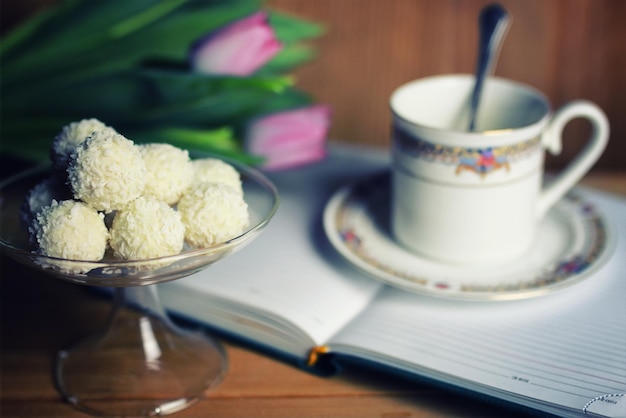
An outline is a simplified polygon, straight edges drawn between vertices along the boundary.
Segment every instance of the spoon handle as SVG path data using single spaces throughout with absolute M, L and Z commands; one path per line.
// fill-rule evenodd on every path
M 491 72 L 497 59 L 501 45 L 509 25 L 510 19 L 506 10 L 500 4 L 493 4 L 484 8 L 479 17 L 479 49 L 478 58 L 476 66 L 476 77 L 475 84 L 471 99 L 469 131 L 475 131 L 476 118 L 484 81 Z

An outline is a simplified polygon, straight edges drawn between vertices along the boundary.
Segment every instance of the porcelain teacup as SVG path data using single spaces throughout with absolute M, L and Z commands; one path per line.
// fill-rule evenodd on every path
M 591 102 L 580 100 L 569 102 L 554 113 L 546 96 L 530 86 L 500 78 L 489 78 L 484 86 L 475 131 L 467 131 L 469 102 L 474 81 L 472 75 L 441 75 L 409 82 L 395 90 L 390 99 L 392 115 L 392 157 L 391 232 L 397 242 L 418 255 L 448 263 L 473 264 L 506 262 L 522 256 L 533 243 L 539 223 L 552 206 L 566 194 L 596 162 L 606 146 L 609 133 L 609 122 L 602 110 Z M 544 186 L 544 149 L 556 155 L 561 151 L 562 132 L 567 123 L 576 118 L 585 118 L 591 122 L 592 131 L 586 146 L 566 168 Z

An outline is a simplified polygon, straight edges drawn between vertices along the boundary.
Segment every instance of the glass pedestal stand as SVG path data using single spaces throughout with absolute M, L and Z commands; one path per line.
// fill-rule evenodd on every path
M 55 377 L 59 389 L 67 401 L 79 409 L 93 415 L 124 416 L 158 416 L 171 414 L 189 406 L 221 382 L 227 370 L 227 359 L 219 344 L 205 334 L 184 330 L 177 326 L 167 317 L 160 302 L 156 285 L 115 288 L 113 306 L 106 328 L 102 334 L 90 339 L 71 349 L 62 351 L 58 354 Z
M 220 346 L 206 335 L 181 329 L 170 321 L 159 300 L 157 284 L 182 278 L 198 272 L 240 249 L 259 235 L 276 212 L 279 202 L 278 192 L 273 184 L 261 173 L 253 169 L 231 162 L 240 173 L 245 200 L 248 206 L 249 224 L 245 231 L 229 240 L 206 248 L 184 250 L 180 254 L 148 260 L 117 260 L 107 257 L 100 261 L 69 260 L 45 256 L 32 251 L 27 232 L 22 226 L 20 209 L 28 190 L 50 176 L 49 169 L 36 169 L 25 172 L 0 184 L 0 249 L 19 262 L 55 277 L 81 285 L 114 287 L 113 308 L 104 332 L 72 348 L 59 352 L 54 378 L 59 390 L 66 400 L 79 409 L 94 415 L 125 416 L 157 416 L 170 414 L 186 408 L 221 383 L 226 371 L 227 360 Z

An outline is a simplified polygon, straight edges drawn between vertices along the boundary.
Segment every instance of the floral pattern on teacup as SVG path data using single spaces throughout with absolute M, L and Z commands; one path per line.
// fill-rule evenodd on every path
M 482 177 L 495 170 L 503 168 L 508 172 L 511 169 L 506 155 L 497 156 L 491 148 L 481 150 L 476 150 L 474 156 L 470 157 L 460 157 L 458 165 L 457 164 L 455 172 L 458 176 L 462 171 L 472 171 L 478 174 Z
M 465 171 L 473 172 L 483 177 L 499 169 L 510 170 L 510 164 L 528 158 L 541 148 L 540 138 L 538 137 L 517 144 L 498 147 L 475 148 L 457 147 L 434 144 L 419 138 L 399 128 L 394 128 L 394 144 L 401 152 L 414 158 L 422 159 L 431 162 L 454 166 L 456 175 L 460 175 Z

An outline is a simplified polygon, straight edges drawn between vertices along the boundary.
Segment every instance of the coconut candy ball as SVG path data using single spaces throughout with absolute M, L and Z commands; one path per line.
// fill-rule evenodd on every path
M 155 199 L 142 196 L 129 203 L 125 208 L 117 212 L 112 224 L 110 232 L 110 245 L 116 257 L 129 260 L 136 260 L 154 258 L 177 254 L 182 251 L 184 243 L 185 228 L 181 220 L 181 215 L 166 203 Z
M 108 130 L 93 132 L 86 140 L 81 143 L 71 155 L 67 170 L 69 183 L 75 199 L 81 200 L 100 211 L 109 212 L 123 208 L 126 204 L 140 196 L 143 192 L 145 187 L 147 170 L 142 156 L 139 150 L 132 141 L 117 133 Z
M 225 183 L 233 187 L 239 192 L 243 194 L 243 191 L 241 177 L 238 171 L 231 165 L 217 158 L 203 158 L 194 160 L 193 159 L 192 164 L 194 169 L 193 184 L 205 182 Z
M 180 198 L 183 192 L 190 186 L 193 175 L 193 167 L 187 151 L 165 143 L 155 143 L 151 144 L 137 145 L 145 162 L 147 173 L 146 184 L 143 195 L 147 197 L 152 197 L 165 202 L 170 205 L 174 205 Z
M 185 226 L 185 239 L 188 244 L 194 247 L 202 248 L 226 241 L 239 235 L 248 224 L 249 218 L 247 205 L 242 195 L 231 186 L 221 183 L 213 183 L 205 182 L 191 187 L 182 197 L 178 204 L 178 208 Z
M 77 122 L 73 122 L 63 127 L 60 133 L 57 134 L 53 141 L 50 154 L 51 160 L 55 169 L 66 170 L 70 154 L 76 149 L 76 147 L 95 131 L 110 130 L 114 132 L 116 131 L 97 119 L 92 118 L 82 120 Z
M 58 202 L 54 200 L 51 205 L 43 207 L 37 214 L 29 229 L 33 241 L 37 245 L 39 253 L 48 256 L 73 260 L 97 261 L 103 258 L 107 245 L 109 234 L 104 222 L 104 216 L 92 208 L 81 202 L 70 200 Z
M 28 227 L 32 222 L 36 215 L 43 207 L 51 205 L 53 200 L 61 201 L 71 199 L 72 195 L 68 187 L 62 180 L 55 176 L 45 179 L 29 190 L 24 199 L 20 208 L 20 218 L 23 224 Z

